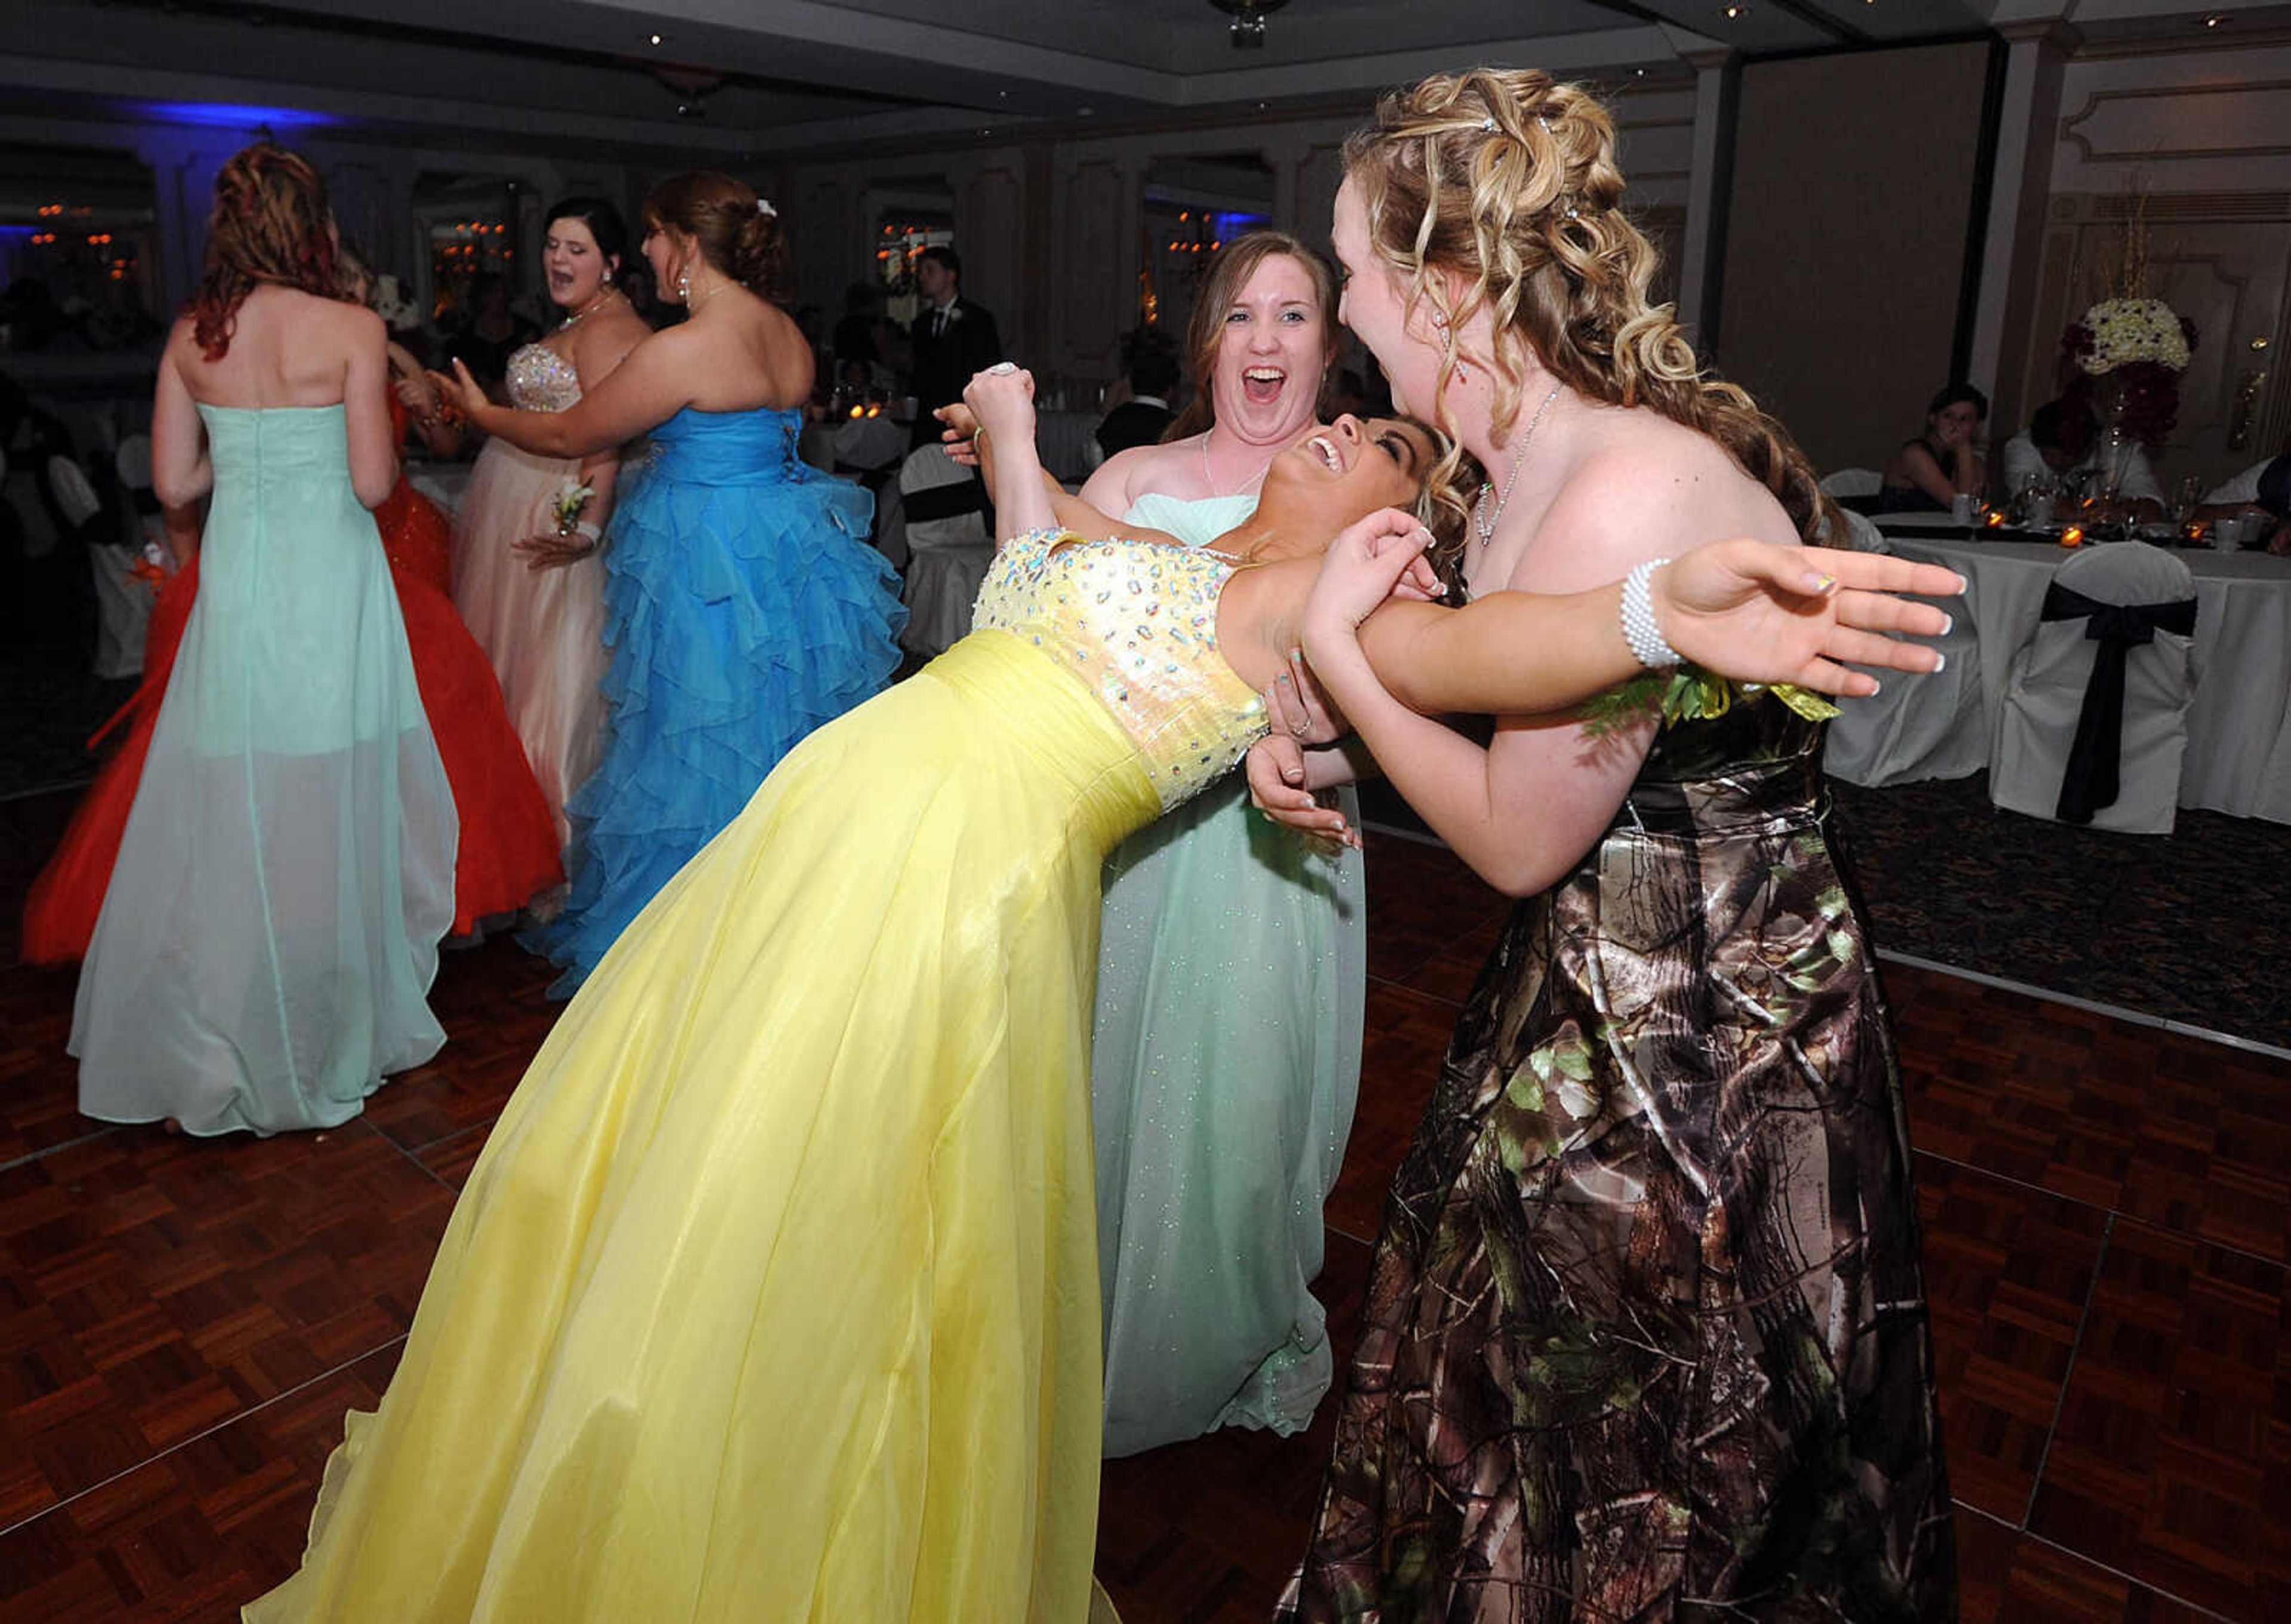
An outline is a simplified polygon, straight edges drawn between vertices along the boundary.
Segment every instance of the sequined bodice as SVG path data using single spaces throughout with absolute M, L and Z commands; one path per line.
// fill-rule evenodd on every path
M 1229 770 L 1266 728 L 1262 700 L 1227 664 L 1216 647 L 1216 611 L 1231 565 L 1216 555 L 1162 543 L 1074 540 L 1057 531 L 1021 535 L 1005 546 L 988 572 L 977 599 L 974 626 L 1009 631 L 1042 648 L 1096 694 L 1134 743 L 1165 811 L 1194 795 Z
M 506 367 L 507 387 L 512 404 L 519 409 L 546 412 L 565 411 L 583 398 L 579 378 L 573 363 L 542 343 L 534 343 L 523 346 L 511 355 Z

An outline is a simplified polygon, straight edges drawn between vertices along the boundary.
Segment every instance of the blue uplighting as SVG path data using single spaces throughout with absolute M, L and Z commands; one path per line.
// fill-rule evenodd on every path
M 261 125 L 278 131 L 323 126 L 338 122 L 334 117 L 305 109 L 202 101 L 139 101 L 127 104 L 133 111 L 167 122 L 215 127 L 251 130 Z

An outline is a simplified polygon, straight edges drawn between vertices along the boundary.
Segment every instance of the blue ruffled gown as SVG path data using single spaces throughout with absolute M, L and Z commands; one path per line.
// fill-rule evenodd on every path
M 615 509 L 604 552 L 608 734 L 601 765 L 567 802 L 574 830 L 571 893 L 563 912 L 526 941 L 567 969 L 551 992 L 569 995 L 658 890 L 743 809 L 777 761 L 810 732 L 880 691 L 900 663 L 896 638 L 905 618 L 895 572 L 868 542 L 873 499 L 862 489 L 808 467 L 796 455 L 800 414 L 769 408 L 723 414 L 685 408 L 653 432 L 653 447 Z

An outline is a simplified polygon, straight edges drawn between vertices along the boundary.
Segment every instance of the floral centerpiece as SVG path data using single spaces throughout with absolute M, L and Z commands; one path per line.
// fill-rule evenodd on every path
M 2110 293 L 2068 326 L 2062 338 L 2062 359 L 2076 374 L 2068 392 L 2089 404 L 2100 422 L 2154 450 L 2176 425 L 2179 374 L 2188 366 L 2199 334 L 2194 323 L 2148 292 L 2150 234 L 2145 220 L 2145 194 L 2134 191 L 2125 208 L 2120 236 L 2101 265 L 2101 280 Z

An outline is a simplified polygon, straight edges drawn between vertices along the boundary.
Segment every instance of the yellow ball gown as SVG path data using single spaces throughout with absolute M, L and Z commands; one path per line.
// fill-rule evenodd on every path
M 325 1476 L 302 1570 L 245 1611 L 247 1620 L 672 1624 L 687 1620 L 1078 1624 L 1089 1612 L 1099 1451 L 1100 1340 L 1088 1054 L 1102 861 L 1116 842 L 1227 770 L 1264 727 L 1261 702 L 1216 653 L 1215 608 L 1230 565 L 1210 554 L 1145 543 L 1083 543 L 1041 532 L 1012 542 L 986 579 L 976 631 L 921 672 L 810 736 L 631 925 L 560 1019 L 492 1133 L 441 1245 L 396 1378 L 376 1413 L 353 1414 Z

